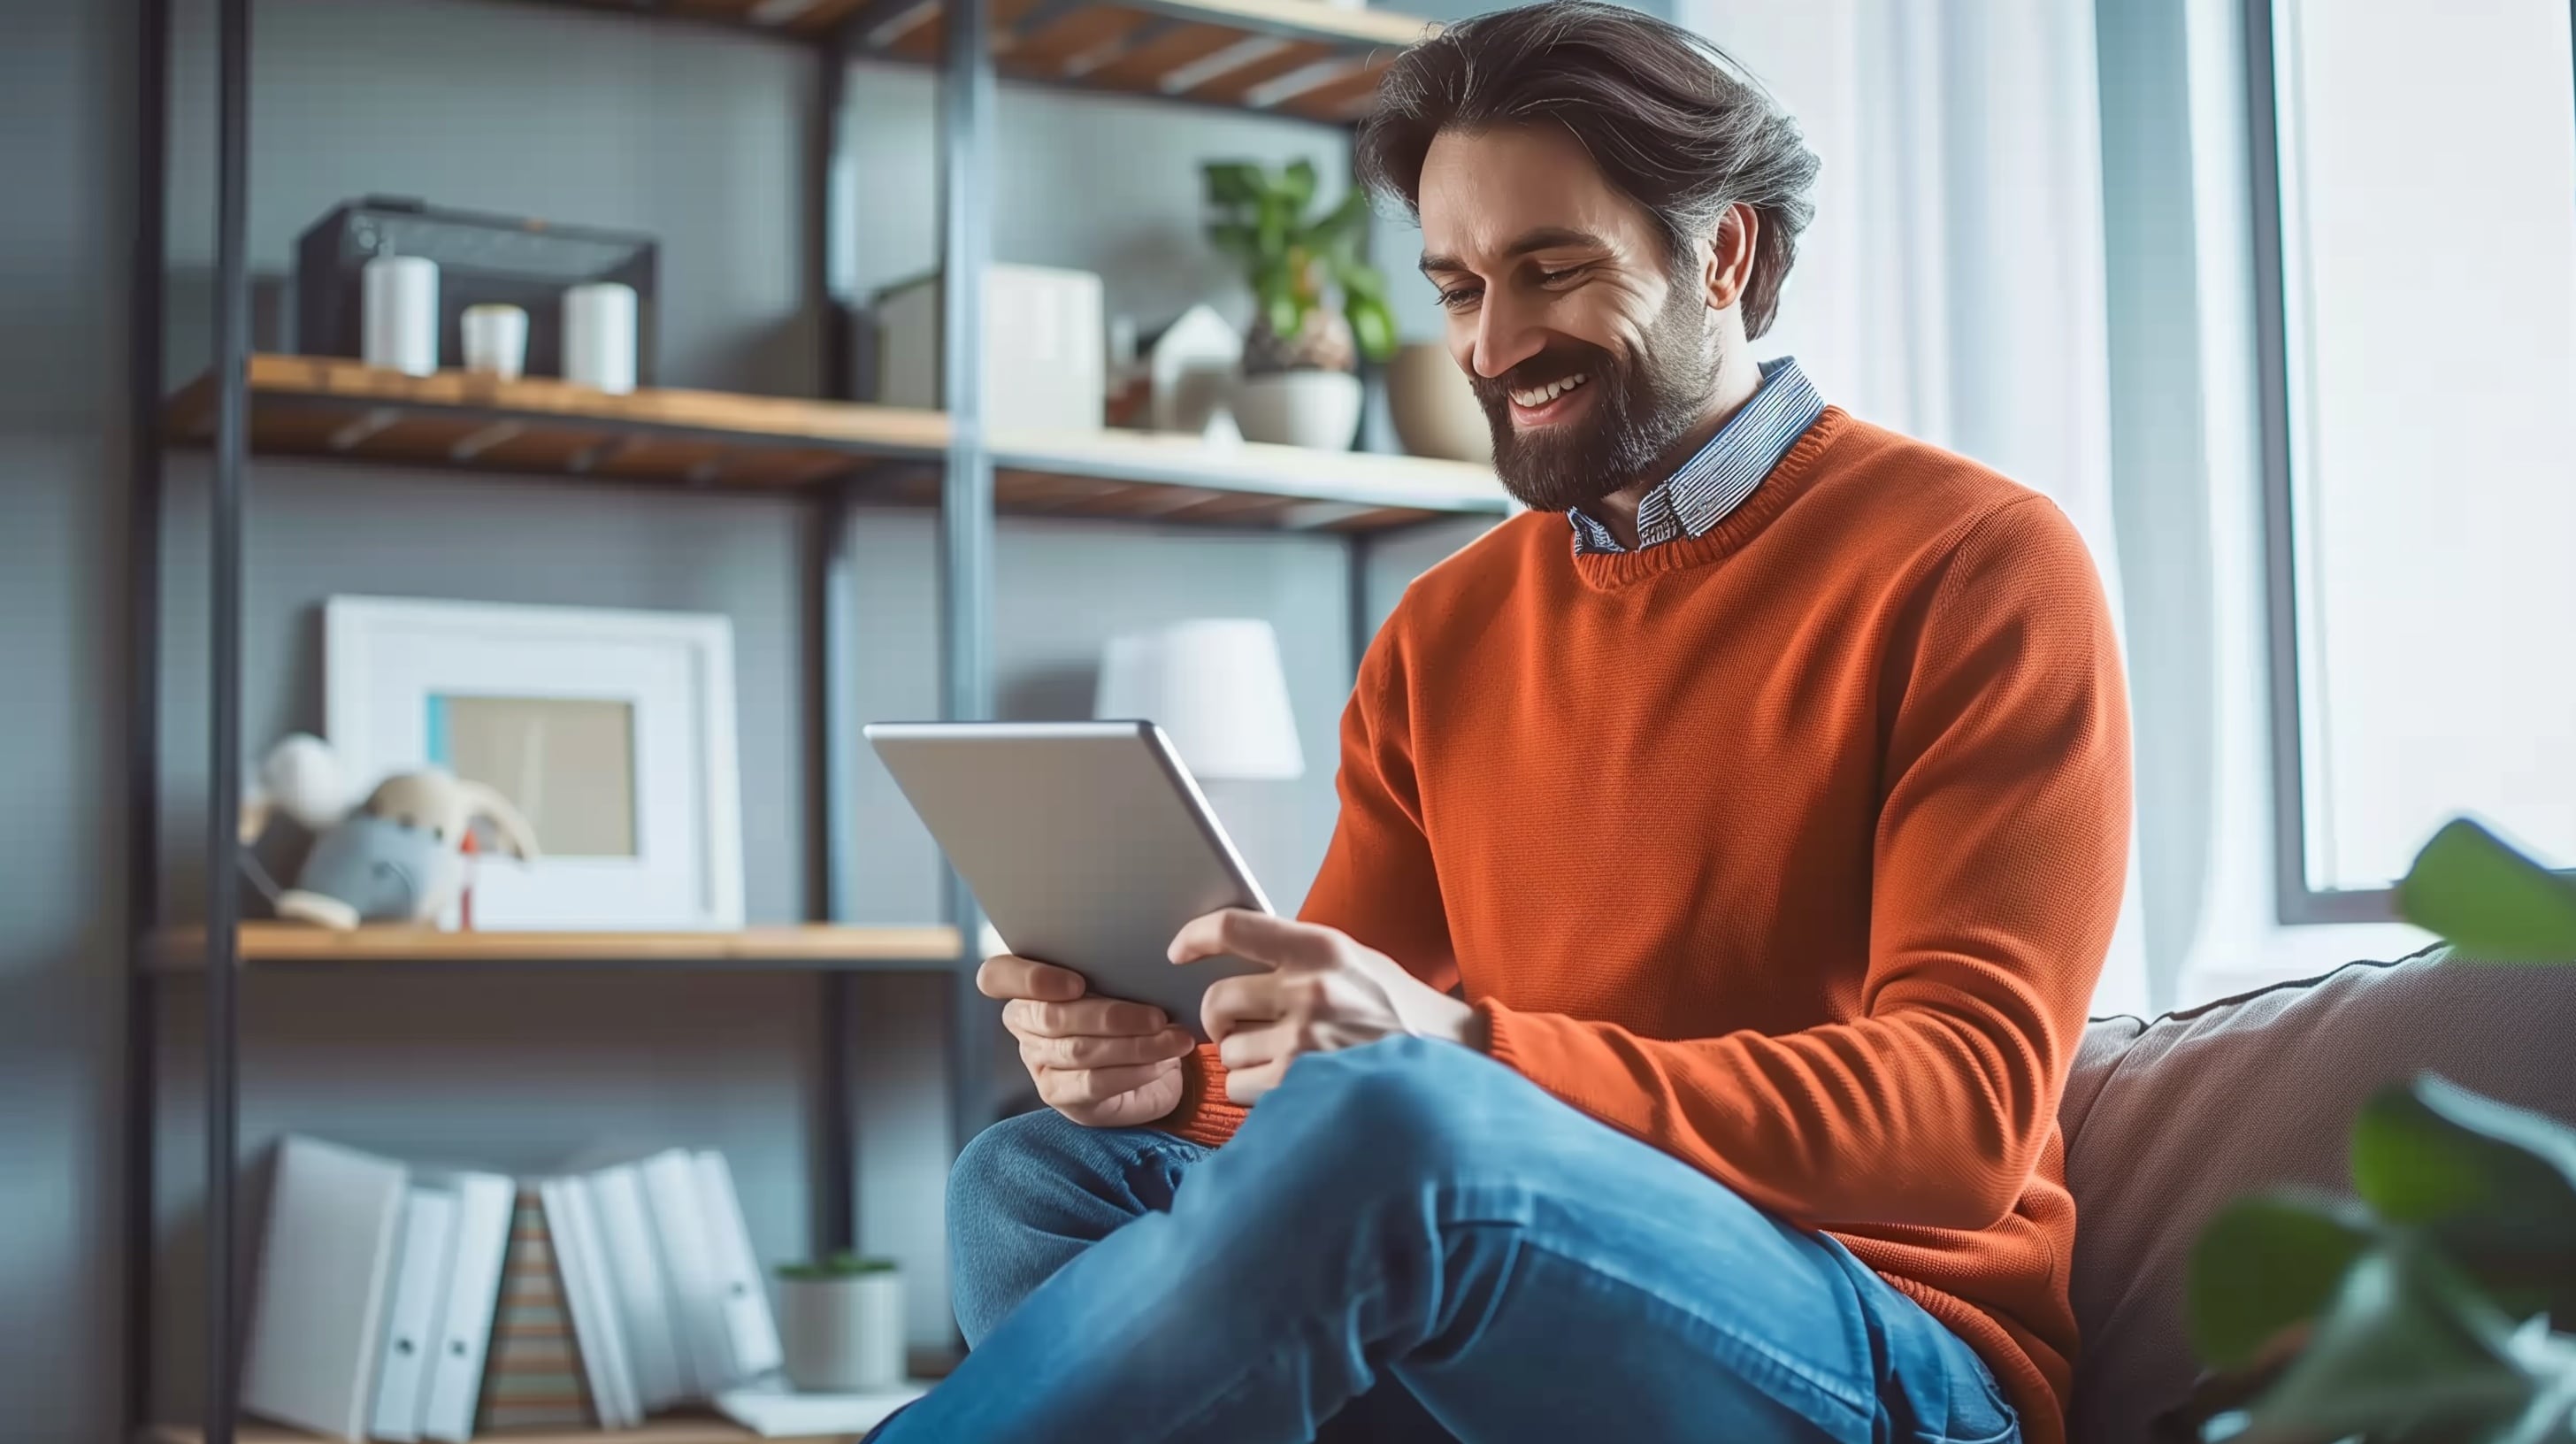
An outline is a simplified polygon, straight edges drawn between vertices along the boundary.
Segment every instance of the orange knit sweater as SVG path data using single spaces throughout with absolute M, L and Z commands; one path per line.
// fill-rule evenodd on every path
M 1489 1025 L 1491 1053 L 1577 1108 L 1685 1160 L 1779 1217 L 1826 1232 L 1976 1347 L 2015 1401 L 2032 1444 L 2058 1442 L 2077 1340 L 2067 1289 L 2074 1225 L 2055 1110 L 2122 897 L 2130 802 L 2126 703 L 2108 611 L 2083 543 L 2054 504 L 1972 463 L 1829 409 L 1740 509 L 1710 533 L 1623 555 L 1573 556 L 1564 518 L 1533 513 L 1511 521 L 1418 579 L 1369 651 L 1343 725 L 1340 824 L 1304 910 L 1473 1002 Z M 1244 1113 L 1226 1103 L 1213 1050 L 1201 1050 L 1174 1131 L 1220 1144 Z

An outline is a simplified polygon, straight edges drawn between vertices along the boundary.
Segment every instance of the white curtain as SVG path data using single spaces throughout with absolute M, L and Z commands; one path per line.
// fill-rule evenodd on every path
M 1727 49 L 1796 116 L 1823 164 L 1814 223 L 1803 239 L 1775 328 L 1756 345 L 1763 355 L 1794 355 L 1827 398 L 1857 415 L 1978 459 L 2057 500 L 2088 541 L 2117 613 L 2120 594 L 2113 524 L 2100 136 L 2092 0 L 1679 0 L 1678 20 Z M 2146 1011 L 2149 1000 L 2133 846 L 2128 902 L 2095 1003 L 2096 1013 Z

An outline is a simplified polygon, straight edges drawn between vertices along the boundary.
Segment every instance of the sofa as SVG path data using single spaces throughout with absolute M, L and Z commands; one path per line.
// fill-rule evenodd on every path
M 2431 950 L 2395 963 L 2353 963 L 2328 974 L 2158 1017 L 2096 1019 L 2084 1035 L 2061 1106 L 2068 1179 L 2079 1213 L 2069 1288 L 2084 1342 L 2068 1426 L 2072 1444 L 2143 1444 L 2155 1416 L 2185 1400 L 2198 1371 L 2184 1333 L 2181 1310 L 2184 1267 L 2203 1222 L 2239 1193 L 2292 1185 L 2347 1193 L 2346 1144 L 2350 1119 L 2379 1085 L 2429 1070 L 2499 1100 L 2576 1121 L 2576 967 L 2521 967 L 2454 962 Z

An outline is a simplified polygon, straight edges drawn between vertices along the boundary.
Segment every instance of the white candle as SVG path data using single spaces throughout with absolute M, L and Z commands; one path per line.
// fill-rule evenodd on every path
M 630 286 L 603 281 L 571 287 L 564 296 L 562 348 L 565 380 L 615 394 L 629 393 L 635 388 L 637 364 L 637 295 Z
M 369 259 L 362 268 L 361 351 L 365 363 L 422 377 L 438 370 L 438 266 L 426 257 L 382 255 Z

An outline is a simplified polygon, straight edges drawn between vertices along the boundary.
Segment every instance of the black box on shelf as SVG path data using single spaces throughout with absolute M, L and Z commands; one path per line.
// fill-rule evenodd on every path
M 298 238 L 295 281 L 298 350 L 309 355 L 361 356 L 361 272 L 367 261 L 380 254 L 426 257 L 439 265 L 439 365 L 462 365 L 459 317 L 467 307 L 488 302 L 520 306 L 530 315 L 525 375 L 562 376 L 561 322 L 563 293 L 570 287 L 591 282 L 622 282 L 638 293 L 637 378 L 640 385 L 654 384 L 657 242 L 648 236 L 520 218 L 434 208 L 416 199 L 372 196 L 338 206 Z

